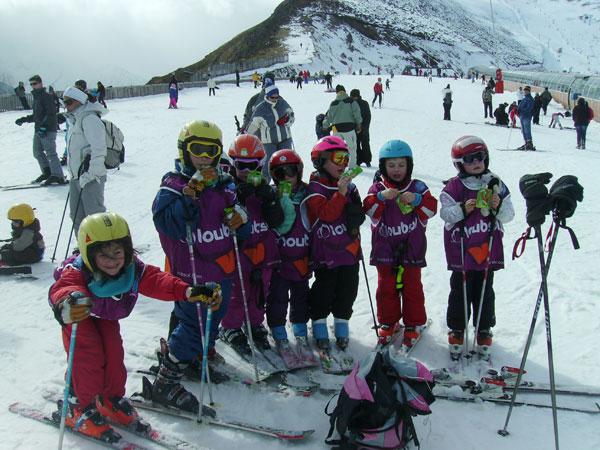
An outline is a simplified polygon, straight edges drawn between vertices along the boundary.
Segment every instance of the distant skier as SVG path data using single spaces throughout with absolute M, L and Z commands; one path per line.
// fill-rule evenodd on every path
M 15 94 L 19 99 L 24 110 L 28 110 L 31 109 L 27 101 L 25 87 L 24 88 L 24 84 L 21 80 L 18 85 L 14 90 Z
M 371 111 L 368 102 L 362 98 L 358 89 L 354 89 L 350 91 L 350 96 L 359 106 L 362 120 L 360 129 L 357 133 L 357 159 L 356 163 L 358 166 L 365 162 L 367 167 L 371 167 L 371 163 L 372 157 L 370 145 L 370 136 L 369 131 L 371 119 Z
M 532 142 L 531 125 L 534 107 L 534 101 L 531 95 L 531 89 L 528 85 L 523 90 L 524 97 L 520 104 L 518 104 L 518 112 L 521 124 L 521 129 L 525 144 L 518 148 L 522 150 L 536 150 L 536 149 Z
M 324 76 L 324 78 L 326 82 L 326 88 L 327 90 L 331 90 L 333 89 L 332 84 L 332 80 L 333 76 L 331 75 L 329 71 Z
M 443 97 L 444 119 L 445 120 L 451 120 L 451 109 L 453 101 L 452 98 L 452 91 L 450 87 L 450 84 L 447 84 L 446 89 L 445 87 L 442 91 Z
M 493 116 L 492 98 L 493 92 L 489 87 L 485 87 L 482 93 L 482 97 L 484 109 L 484 118 L 488 118 L 488 113 L 490 118 L 494 117 Z
M 559 112 L 552 113 L 550 125 L 549 123 L 548 127 L 554 128 L 558 125 L 562 131 L 563 127 L 560 119 L 566 117 L 563 113 L 559 111 Z
M 216 81 L 209 73 L 208 76 L 207 85 L 209 93 L 209 98 L 212 94 L 212 96 L 216 96 L 216 88 L 217 86 Z
M 545 88 L 541 95 L 540 96 L 542 101 L 542 105 L 541 106 L 545 116 L 547 113 L 547 108 L 552 99 L 552 95 L 549 91 L 547 86 Z
M 173 75 L 169 83 L 169 109 L 177 109 L 178 107 L 177 102 L 178 104 L 178 82 L 174 75 Z
M 587 128 L 594 115 L 593 110 L 589 106 L 583 97 L 578 97 L 576 106 L 573 109 L 572 116 L 577 135 L 577 149 L 586 149 L 586 138 Z
M 509 107 L 509 113 L 508 113 L 511 125 L 512 128 L 516 128 L 516 120 L 518 117 L 518 107 L 516 102 L 512 102 L 510 106 Z
M 542 106 L 542 100 L 539 94 L 540 93 L 536 93 L 534 99 L 534 104 L 533 108 L 532 113 L 533 124 L 538 124 L 539 126 L 540 120 L 540 113 Z
M 375 101 L 378 99 L 379 108 L 381 108 L 382 104 L 383 86 L 382 81 L 383 80 L 379 77 L 373 87 L 374 97 L 371 103 L 371 107 L 375 105 Z
M 97 82 L 98 102 L 103 105 L 104 108 L 108 108 L 107 107 L 105 100 L 106 94 L 106 89 L 104 85 L 99 81 Z

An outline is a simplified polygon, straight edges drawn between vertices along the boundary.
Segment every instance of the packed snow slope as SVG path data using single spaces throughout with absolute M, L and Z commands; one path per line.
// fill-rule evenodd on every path
M 523 143 L 519 131 L 486 125 L 482 116 L 481 85 L 464 80 L 434 79 L 430 85 L 425 78 L 395 77 L 384 95 L 384 108 L 372 110 L 371 141 L 375 163 L 355 180 L 362 195 L 367 192 L 377 165 L 378 148 L 389 139 L 403 139 L 412 146 L 415 162 L 414 177 L 424 180 L 437 198 L 446 179 L 457 174 L 449 158 L 452 142 L 466 133 L 483 137 L 490 148 L 491 169 L 509 186 L 516 212 L 515 220 L 507 224 L 504 240 L 506 267 L 495 276 L 497 322 L 493 352 L 493 367 L 519 364 L 539 286 L 540 272 L 535 241 L 530 241 L 522 258 L 510 261 L 512 245 L 525 229 L 525 205 L 517 186 L 522 174 L 550 171 L 555 177 L 574 173 L 585 188 L 585 199 L 568 223 L 576 232 L 582 249 L 573 250 L 567 231 L 560 230 L 548 281 L 557 379 L 558 383 L 600 385 L 597 376 L 600 358 L 596 345 L 600 337 L 600 307 L 597 269 L 599 250 L 597 224 L 600 219 L 598 168 L 600 157 L 599 125 L 593 122 L 588 131 L 588 151 L 576 150 L 575 131 L 548 128 L 550 116 L 542 116 L 540 125 L 532 129 L 538 152 L 509 152 L 496 149 L 517 147 Z M 0 333 L 0 432 L 2 448 L 18 449 L 50 448 L 56 444 L 57 431 L 8 413 L 7 406 L 20 400 L 50 410 L 53 406 L 40 398 L 43 389 L 62 387 L 66 361 L 58 326 L 46 301 L 54 266 L 51 260 L 67 189 L 55 187 L 0 193 L 0 209 L 3 215 L 12 203 L 27 202 L 36 208 L 47 244 L 45 259 L 33 268 L 38 280 L 19 280 L 8 277 L 1 280 L 3 323 Z M 204 118 L 215 122 L 223 129 L 226 148 L 235 136 L 233 115 L 240 117 L 249 97 L 256 92 L 248 83 L 239 88 L 223 85 L 212 98 L 205 89 L 181 90 L 178 110 L 168 110 L 167 95 L 110 101 L 108 118 L 120 126 L 126 136 L 127 160 L 121 169 L 110 174 L 106 189 L 106 206 L 128 219 L 135 245 L 143 250 L 142 260 L 162 267 L 164 256 L 152 221 L 151 205 L 163 174 L 172 169 L 178 132 L 187 121 Z M 551 411 L 521 406 L 513 412 L 508 438 L 500 437 L 495 431 L 503 426 L 507 407 L 488 404 L 468 404 L 439 400 L 432 405 L 433 415 L 414 419 L 423 450 L 461 449 L 466 450 L 497 449 L 528 450 L 553 448 Z M 215 386 L 214 395 L 220 411 L 269 424 L 299 429 L 315 428 L 315 435 L 297 448 L 325 449 L 323 441 L 329 426 L 323 410 L 330 397 L 318 393 L 308 398 L 269 393 L 257 394 L 240 385 Z M 428 267 L 422 270 L 427 309 L 433 324 L 412 354 L 432 369 L 448 365 L 445 316 L 449 284 L 442 239 L 442 222 L 438 215 L 428 223 Z M 134 370 L 151 366 L 158 337 L 166 335 L 171 304 L 141 297 L 131 316 L 120 322 L 128 371 L 127 393 L 141 389 L 141 379 Z M 0 185 L 17 184 L 34 179 L 40 172 L 31 154 L 32 125 L 14 126 L 19 112 L 0 113 L 2 168 Z M 278 83 L 281 94 L 295 110 L 296 119 L 292 132 L 296 148 L 305 161 L 305 180 L 310 171 L 309 153 L 315 141 L 314 117 L 327 109 L 335 94 L 325 93 L 323 85 L 310 83 L 302 91 L 284 81 Z M 282 443 L 237 432 L 204 428 L 151 414 L 144 414 L 156 426 L 213 449 L 274 449 L 283 447 Z M 600 448 L 597 417 L 561 411 L 558 419 L 563 449 L 591 450 Z M 351 322 L 351 351 L 357 359 L 375 346 L 366 282 L 361 273 L 359 292 Z M 547 381 L 546 339 L 541 315 L 527 362 L 529 380 Z M 375 77 L 342 76 L 334 80 L 349 89 L 358 87 L 369 101 Z M 453 121 L 443 121 L 441 90 L 449 81 L 454 92 Z M 57 250 L 58 262 L 64 257 L 70 221 L 66 220 Z M 361 227 L 363 251 L 368 256 L 371 247 L 369 223 Z M 560 398 L 559 404 L 592 407 L 590 399 Z M 95 446 L 67 435 L 65 448 L 91 448 Z M 367 267 L 370 289 L 375 292 L 377 276 L 373 267 Z M 494 104 L 516 99 L 512 92 L 494 96 Z M 9 221 L 0 221 L 3 239 L 10 235 Z M 189 388 L 199 394 L 199 384 L 187 383 Z M 552 102 L 549 114 L 560 107 Z M 62 149 L 63 133 L 56 140 Z M 534 399 L 550 402 L 545 395 Z

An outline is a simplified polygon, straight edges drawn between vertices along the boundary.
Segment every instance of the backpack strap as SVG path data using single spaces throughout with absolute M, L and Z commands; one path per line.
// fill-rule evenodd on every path
M 399 385 L 402 402 L 397 408 L 396 417 L 396 426 L 400 420 L 403 420 L 403 429 L 405 433 L 406 444 L 412 440 L 417 448 L 420 448 L 420 443 L 418 439 L 416 429 L 409 409 L 407 405 L 408 401 L 405 389 L 400 379 L 397 384 Z M 396 427 L 396 432 L 399 442 L 402 439 L 398 435 L 397 426 Z

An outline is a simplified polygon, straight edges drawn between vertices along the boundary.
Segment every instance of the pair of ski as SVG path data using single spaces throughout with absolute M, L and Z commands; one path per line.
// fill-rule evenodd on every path
M 315 430 L 305 430 L 301 431 L 282 429 L 251 423 L 233 418 L 218 417 L 215 411 L 209 407 L 203 406 L 202 422 L 200 422 L 196 414 L 185 412 L 153 403 L 151 399 L 152 386 L 146 378 L 142 393 L 135 393 L 130 399 L 135 408 L 151 411 L 155 413 L 181 418 L 194 422 L 211 426 L 238 430 L 266 437 L 276 438 L 285 441 L 296 441 L 304 439 L 313 434 Z M 114 427 L 130 433 L 170 450 L 191 449 L 199 449 L 201 448 L 189 442 L 151 427 L 141 419 L 128 427 L 114 423 L 110 423 Z M 49 415 L 41 410 L 19 402 L 9 405 L 9 412 L 59 428 L 60 424 L 60 408 L 62 401 L 60 392 L 47 391 L 43 398 L 59 405 L 59 410 Z M 111 448 L 125 450 L 142 450 L 146 448 L 122 437 L 116 441 L 110 442 L 88 436 L 68 427 L 68 431 L 83 438 Z M 137 426 L 140 422 L 144 424 L 143 431 Z
M 384 343 L 379 343 L 378 346 L 392 346 L 400 354 L 408 357 L 412 352 L 418 343 L 425 332 L 430 328 L 432 323 L 432 319 L 427 319 L 427 322 L 423 325 L 419 327 L 419 333 L 417 338 L 412 340 L 408 346 L 404 340 L 404 327 L 402 324 L 399 328 L 392 336 L 388 342 Z M 400 339 L 400 346 L 398 344 Z
M 0 275 L 20 275 L 20 278 L 30 278 L 35 279 L 38 278 L 32 275 L 32 270 L 31 266 L 0 266 Z
M 514 390 L 514 382 L 508 381 L 510 379 L 503 379 L 504 387 L 497 376 L 483 377 L 480 382 L 452 374 L 446 369 L 432 370 L 436 385 L 433 391 L 436 398 L 449 400 L 475 403 L 480 402 L 490 402 L 509 406 L 512 402 L 512 390 Z M 550 386 L 542 383 L 528 382 L 523 382 L 518 390 L 527 393 L 550 393 Z M 557 393 L 568 395 L 598 396 L 599 392 L 591 390 L 586 391 L 581 388 L 563 387 L 558 387 Z M 593 408 L 558 406 L 557 410 L 594 414 L 600 414 L 600 406 L 596 401 Z M 552 409 L 551 405 L 529 401 L 518 400 L 514 402 L 514 406 L 527 406 Z M 513 371 L 519 372 L 517 368 L 509 368 Z M 460 390 L 456 391 L 457 386 Z
M 0 186 L 0 190 L 5 191 L 22 190 L 39 188 L 48 187 L 65 186 L 68 186 L 68 184 L 64 184 L 60 185 L 56 184 L 45 185 L 41 183 L 28 183 L 26 184 L 19 184 L 3 186 Z

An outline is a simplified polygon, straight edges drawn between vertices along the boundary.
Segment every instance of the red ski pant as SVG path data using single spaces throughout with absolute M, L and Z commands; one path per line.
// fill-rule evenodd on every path
M 392 325 L 397 322 L 402 318 L 405 326 L 416 326 L 425 324 L 427 318 L 425 308 L 425 301 L 422 283 L 421 282 L 421 267 L 405 266 L 403 276 L 403 288 L 400 293 L 396 288 L 396 282 L 397 268 L 389 265 L 380 265 L 376 266 L 378 273 L 378 285 L 376 293 L 377 311 L 378 320 L 380 324 Z
M 119 322 L 115 320 L 108 320 L 96 318 L 89 318 L 79 323 L 77 330 L 74 354 L 71 385 L 80 405 L 85 407 L 95 400 L 96 395 L 101 395 L 109 398 L 117 396 L 121 397 L 125 395 L 125 386 L 127 374 L 124 362 L 124 353 Z M 62 328 L 62 337 L 65 350 L 68 355 L 72 326 L 70 325 Z

